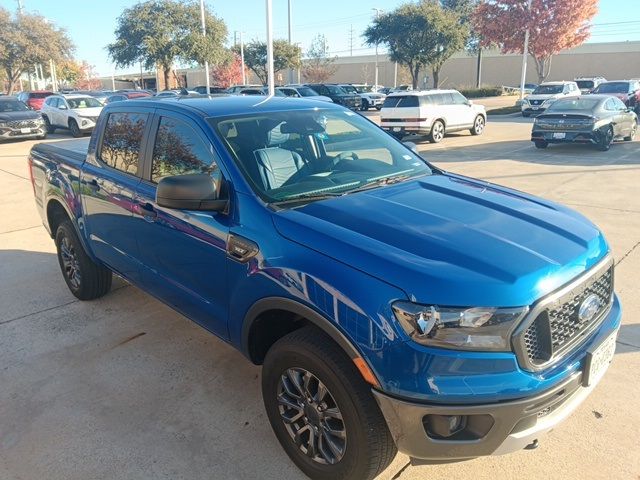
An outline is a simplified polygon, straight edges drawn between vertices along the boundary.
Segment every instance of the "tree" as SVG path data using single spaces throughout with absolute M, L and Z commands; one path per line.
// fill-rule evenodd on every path
M 539 82 L 542 82 L 549 76 L 552 56 L 563 50 L 571 48 L 581 44 L 590 37 L 590 22 L 597 12 L 597 0 L 532 0 L 531 10 L 527 10 L 527 0 L 485 0 L 480 3 L 473 16 L 473 21 L 477 30 L 481 36 L 481 46 L 486 46 L 492 43 L 497 44 L 503 53 L 523 53 L 525 32 L 527 28 L 530 31 L 528 53 L 534 58 Z
M 255 40 L 244 46 L 244 57 L 246 66 L 254 72 L 262 84 L 266 85 L 268 81 L 267 62 L 267 46 L 265 42 Z M 278 72 L 290 68 L 296 68 L 300 65 L 301 57 L 301 50 L 299 46 L 290 44 L 285 40 L 274 40 L 273 45 L 274 76 Z M 235 46 L 233 51 L 239 54 L 239 46 Z
M 64 85 L 75 85 L 76 82 L 83 74 L 82 64 L 73 59 L 67 59 L 62 62 L 56 65 L 56 71 L 58 78 L 59 82 Z
M 18 80 L 23 73 L 37 64 L 48 65 L 50 59 L 59 62 L 69 58 L 74 48 L 64 29 L 58 29 L 43 17 L 35 14 L 21 14 L 13 18 L 8 11 L 0 7 L 0 30 L 2 34 L 2 40 L 0 44 L 0 65 L 8 82 L 8 94 L 12 93 Z
M 229 60 L 214 67 L 211 71 L 211 79 L 215 85 L 227 88 L 233 85 L 241 84 L 243 78 L 242 71 L 242 63 L 241 58 L 237 53 L 232 53 Z
M 372 25 L 367 28 L 363 35 L 368 45 L 384 44 L 388 47 L 390 60 L 407 66 L 411 72 L 413 88 L 418 88 L 420 71 L 428 66 L 432 68 L 434 89 L 438 87 L 440 70 L 447 59 L 456 52 L 463 49 L 469 35 L 469 29 L 461 20 L 461 14 L 456 10 L 443 7 L 440 3 L 429 0 L 422 0 L 417 3 L 409 3 L 402 5 L 394 11 L 377 17 Z
M 205 11 L 206 37 L 203 37 L 201 31 L 199 3 L 191 0 L 186 2 L 175 0 L 147 0 L 123 11 L 115 31 L 116 41 L 107 47 L 109 54 L 118 66 L 125 67 L 134 65 L 141 62 L 147 70 L 162 66 L 165 86 L 169 85 L 170 73 L 174 62 L 179 61 L 187 63 L 208 61 L 213 64 L 224 59 L 226 52 L 223 45 L 227 35 L 227 28 L 223 21 L 207 10 Z
M 79 65 L 80 67 L 80 73 L 78 77 L 74 83 L 76 88 L 80 90 L 92 90 L 97 89 L 101 87 L 101 83 L 96 74 L 94 70 L 94 66 L 83 60 Z
M 307 53 L 307 57 L 302 67 L 302 75 L 309 83 L 324 83 L 338 70 L 334 64 L 336 58 L 328 56 L 328 48 L 325 35 L 319 34 L 314 37 Z

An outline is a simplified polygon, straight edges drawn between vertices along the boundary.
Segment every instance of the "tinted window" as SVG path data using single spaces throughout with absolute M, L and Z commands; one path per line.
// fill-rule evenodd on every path
M 191 127 L 181 121 L 167 117 L 162 117 L 158 129 L 156 136 L 153 156 L 151 180 L 158 183 L 163 177 L 175 175 L 211 172 L 215 166 L 210 148 L 197 135 Z
M 557 94 L 563 92 L 563 86 L 561 85 L 539 85 L 532 93 L 533 95 L 542 94 Z
M 38 99 L 45 98 L 51 95 L 51 93 L 45 92 L 33 92 L 29 94 L 30 99 L 31 98 Z
M 29 111 L 29 108 L 23 103 L 17 100 L 0 100 L 0 112 L 2 113 L 22 111 Z
M 104 132 L 100 154 L 100 159 L 109 166 L 131 174 L 137 174 L 140 148 L 145 126 L 147 121 L 147 115 L 134 113 L 111 113 L 108 118 Z
M 578 80 L 576 83 L 580 89 L 592 89 L 594 86 L 594 81 L 590 80 Z
M 615 109 L 618 110 L 626 110 L 627 107 L 626 106 L 619 98 L 615 97 L 611 100 L 613 100 L 613 104 Z
M 553 103 L 548 107 L 547 111 L 551 112 L 553 111 L 576 110 L 592 110 L 596 108 L 600 101 L 599 99 L 594 99 L 587 96 L 583 96 L 581 97 L 574 97 L 566 99 L 562 99 L 558 100 Z
M 383 104 L 383 108 L 398 108 L 419 107 L 419 97 L 415 95 L 410 95 L 404 96 L 401 95 L 397 96 L 390 96 L 386 98 Z
M 51 98 L 48 98 L 45 100 L 45 104 L 52 107 L 56 107 L 57 105 L 57 100 L 59 100 L 55 97 Z
M 628 93 L 629 89 L 629 82 L 607 82 L 599 85 L 594 91 L 594 93 Z

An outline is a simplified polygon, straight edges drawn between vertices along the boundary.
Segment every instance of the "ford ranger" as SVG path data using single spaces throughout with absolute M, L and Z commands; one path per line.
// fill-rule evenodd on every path
M 123 101 L 105 106 L 87 146 L 84 140 L 35 145 L 28 157 L 35 199 L 46 228 L 55 242 L 63 278 L 76 298 L 89 301 L 109 293 L 113 272 L 152 295 L 243 352 L 251 362 L 262 365 L 262 400 L 276 437 L 295 464 L 312 479 L 369 479 L 386 469 L 399 449 L 415 462 L 448 462 L 536 447 L 540 438 L 575 410 L 601 379 L 613 356 L 622 310 L 614 291 L 613 262 L 608 243 L 598 228 L 579 214 L 563 206 L 518 191 L 440 170 L 359 114 L 337 105 L 302 99 L 251 97 L 202 98 Z

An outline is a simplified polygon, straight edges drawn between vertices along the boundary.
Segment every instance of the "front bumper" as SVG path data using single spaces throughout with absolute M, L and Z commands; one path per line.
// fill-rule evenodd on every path
M 403 136 L 410 135 L 429 135 L 431 131 L 431 126 L 417 125 L 398 125 L 382 123 L 381 128 L 386 131 L 393 135 L 397 135 L 402 134 Z
M 576 143 L 595 144 L 599 142 L 600 138 L 600 134 L 598 130 L 588 129 L 567 131 L 537 130 L 533 129 L 531 136 L 531 141 L 544 141 L 548 143 Z
M 375 390 L 373 392 L 399 450 L 409 456 L 414 463 L 459 461 L 482 456 L 506 454 L 525 448 L 567 418 L 588 396 L 602 377 L 601 375 L 587 385 L 587 357 L 585 353 L 581 367 L 556 385 L 538 394 L 510 401 L 481 404 L 446 404 L 420 403 L 399 399 Z M 430 430 L 429 416 L 449 417 L 454 416 L 465 416 L 464 430 L 448 437 L 434 435 Z M 584 346 L 585 352 L 594 352 L 600 346 L 616 338 L 619 325 L 619 317 L 614 327 L 602 328 L 588 346 Z
M 527 106 L 523 105 L 521 109 L 523 114 L 535 115 L 543 113 L 546 109 L 546 106 L 532 106 L 527 104 Z
M 46 128 L 43 124 L 32 127 L 19 128 L 5 127 L 0 127 L 0 139 L 4 140 L 17 139 L 27 139 L 38 138 L 46 134 Z
M 97 119 L 90 118 L 84 117 L 78 117 L 77 120 L 78 125 L 81 131 L 86 132 L 92 131 L 96 124 L 97 120 Z

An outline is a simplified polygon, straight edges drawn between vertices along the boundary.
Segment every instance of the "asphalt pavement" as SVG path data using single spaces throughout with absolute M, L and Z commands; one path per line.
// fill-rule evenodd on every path
M 260 368 L 250 365 L 239 353 L 148 295 L 118 279 L 111 293 L 94 302 L 79 302 L 69 293 L 59 271 L 53 241 L 48 237 L 37 215 L 25 157 L 34 141 L 0 144 L 0 335 L 0 480 L 191 479 L 299 479 L 304 477 L 287 458 L 271 432 L 262 404 L 259 385 Z M 543 151 L 535 149 L 529 140 L 531 120 L 512 117 L 491 118 L 482 137 L 473 137 L 466 132 L 452 135 L 436 146 L 421 138 L 410 138 L 429 161 L 444 169 L 489 180 L 561 202 L 585 214 L 604 230 L 616 259 L 616 288 L 625 309 L 614 362 L 596 390 L 568 420 L 542 439 L 537 450 L 446 465 L 412 467 L 401 454 L 380 478 L 408 480 L 415 479 L 640 479 L 640 291 L 638 279 L 640 263 L 640 141 L 615 143 L 608 153 L 577 146 L 552 146 Z M 67 135 L 55 134 L 48 140 L 67 139 Z

